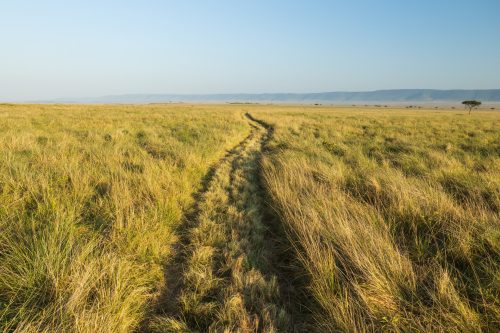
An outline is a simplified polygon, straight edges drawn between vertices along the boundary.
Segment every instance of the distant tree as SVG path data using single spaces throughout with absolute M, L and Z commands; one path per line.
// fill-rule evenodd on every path
M 474 100 L 467 100 L 462 102 L 462 103 L 469 111 L 469 116 L 471 113 L 472 109 L 474 109 L 478 107 L 482 104 L 480 101 Z

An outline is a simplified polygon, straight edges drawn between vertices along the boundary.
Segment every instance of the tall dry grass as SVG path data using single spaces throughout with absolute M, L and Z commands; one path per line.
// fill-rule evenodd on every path
M 493 332 L 499 330 L 500 131 L 498 113 L 481 111 L 469 117 L 460 111 L 419 111 L 253 105 L 208 106 L 173 105 L 115 106 L 0 105 L 0 329 L 5 332 L 132 332 L 146 321 L 152 331 L 289 331 L 311 326 L 292 326 L 294 319 L 286 310 L 301 316 L 303 308 L 314 315 L 316 331 Z M 271 235 L 262 214 L 267 200 L 259 186 L 260 174 L 293 248 L 288 255 L 299 260 L 306 276 L 288 276 L 308 285 L 297 299 L 311 301 L 292 309 L 281 293 L 274 260 L 284 257 L 269 245 Z M 194 203 L 192 194 L 203 188 L 210 166 L 219 164 L 197 205 L 199 211 L 187 236 L 186 263 L 173 279 L 183 280 L 179 295 L 161 301 L 178 306 L 173 311 L 153 314 L 154 300 L 168 294 L 164 269 L 172 264 L 172 244 L 179 242 L 177 229 L 182 218 Z M 261 138 L 266 135 L 262 128 L 243 145 L 237 146 L 250 132 L 245 111 L 273 126 L 274 131 L 259 166 Z M 236 150 L 220 163 L 220 158 L 237 145 Z
M 480 112 L 469 118 L 459 111 L 438 111 L 370 110 L 286 107 L 271 110 L 255 107 L 252 114 L 272 125 L 275 131 L 263 163 L 265 183 L 300 260 L 310 279 L 309 288 L 315 300 L 311 304 L 319 332 L 363 332 L 384 331 L 403 332 L 494 332 L 499 329 L 500 179 L 500 116 L 496 113 Z
M 165 106 L 116 106 L 0 105 L 0 332 L 131 332 L 142 321 L 152 299 L 163 287 L 163 267 L 176 238 L 174 230 L 186 208 L 192 204 L 191 194 L 196 191 L 209 167 L 248 134 L 249 129 L 241 113 L 230 110 L 220 111 L 219 107 Z

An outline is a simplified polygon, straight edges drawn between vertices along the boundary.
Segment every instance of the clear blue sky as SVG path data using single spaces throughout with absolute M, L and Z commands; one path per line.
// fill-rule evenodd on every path
M 182 0 L 174 1 L 134 0 L 38 1 L 0 0 L 0 100 L 16 100 L 95 96 L 128 93 L 197 93 L 353 91 L 398 88 L 500 88 L 500 0 L 363 0 L 352 1 L 322 0 L 255 0 L 251 1 L 227 0 Z

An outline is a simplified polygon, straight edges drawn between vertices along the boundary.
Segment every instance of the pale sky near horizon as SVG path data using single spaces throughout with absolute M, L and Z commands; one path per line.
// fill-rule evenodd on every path
M 0 101 L 10 101 L 97 96 L 133 93 L 251 93 L 353 91 L 410 88 L 457 89 L 477 89 L 500 88 L 500 0 L 426 0 L 414 1 L 386 0 L 322 1 L 318 0 L 298 1 L 259 0 L 249 1 L 230 0 L 140 1 L 119 0 L 55 1 L 0 0 Z

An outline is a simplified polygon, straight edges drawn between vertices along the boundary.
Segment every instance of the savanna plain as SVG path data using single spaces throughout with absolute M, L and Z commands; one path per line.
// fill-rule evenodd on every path
M 500 112 L 488 110 L 434 109 L 261 105 L 240 104 L 226 105 L 153 104 L 149 105 L 40 105 L 0 104 L 0 332 L 489 332 L 500 331 Z

